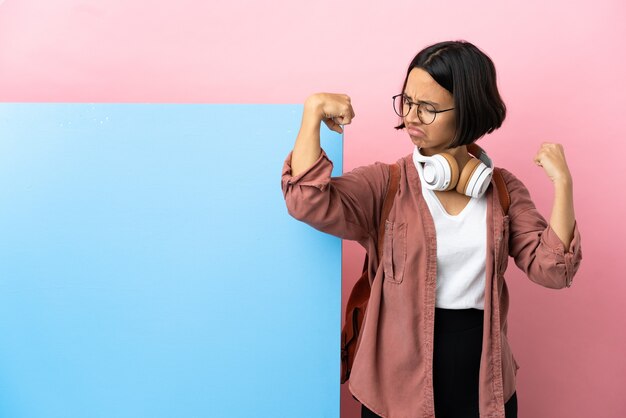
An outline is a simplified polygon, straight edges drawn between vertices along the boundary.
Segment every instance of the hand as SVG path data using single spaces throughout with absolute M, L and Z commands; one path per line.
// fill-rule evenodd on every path
M 305 105 L 305 112 L 313 112 L 320 121 L 322 121 L 332 130 L 339 133 L 343 133 L 343 129 L 340 125 L 350 124 L 355 115 L 350 101 L 350 97 L 344 94 L 324 93 L 317 93 L 307 98 Z
M 564 182 L 571 184 L 572 181 L 570 172 L 566 162 L 563 146 L 560 144 L 543 142 L 537 154 L 534 158 L 535 164 L 543 168 L 546 173 L 553 183 Z

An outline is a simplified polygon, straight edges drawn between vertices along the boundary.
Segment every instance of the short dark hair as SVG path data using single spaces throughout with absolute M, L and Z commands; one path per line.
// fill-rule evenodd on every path
M 409 74 L 414 68 L 420 68 L 424 70 L 440 85 L 453 95 L 456 118 L 456 133 L 448 148 L 452 148 L 472 143 L 486 134 L 492 132 L 500 127 L 506 116 L 506 107 L 500 96 L 497 88 L 495 67 L 491 59 L 474 45 L 466 41 L 447 41 L 434 44 L 425 48 L 417 54 L 409 65 L 401 92 L 405 90 Z M 406 127 L 402 121 L 395 129 L 402 129 Z

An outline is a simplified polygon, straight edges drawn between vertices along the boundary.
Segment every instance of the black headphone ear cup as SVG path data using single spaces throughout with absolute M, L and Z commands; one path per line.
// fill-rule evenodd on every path
M 457 192 L 467 195 L 467 186 L 472 176 L 476 169 L 481 163 L 478 159 L 472 157 L 465 165 L 462 170 L 460 174 L 458 183 L 456 187 Z
M 459 168 L 456 159 L 451 154 L 443 152 L 439 154 L 447 161 L 450 169 L 450 183 L 445 190 L 446 191 L 454 189 L 456 187 L 459 180 Z

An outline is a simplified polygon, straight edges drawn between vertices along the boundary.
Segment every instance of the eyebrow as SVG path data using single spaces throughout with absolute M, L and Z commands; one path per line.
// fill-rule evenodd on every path
M 432 101 L 424 100 L 418 100 L 416 101 L 405 93 L 404 91 L 403 95 L 410 99 L 412 101 L 413 101 L 417 103 L 426 103 L 434 105 L 440 105 L 437 103 Z

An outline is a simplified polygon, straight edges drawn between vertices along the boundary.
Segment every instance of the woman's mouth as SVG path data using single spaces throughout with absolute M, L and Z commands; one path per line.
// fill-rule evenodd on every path
M 425 136 L 424 132 L 420 129 L 415 127 L 408 127 L 407 130 L 408 134 L 415 137 L 421 137 Z

